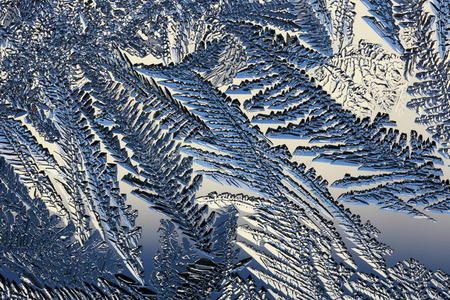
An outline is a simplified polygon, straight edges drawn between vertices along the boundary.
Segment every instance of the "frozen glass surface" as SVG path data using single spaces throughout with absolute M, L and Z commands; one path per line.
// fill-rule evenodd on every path
M 257 299 L 450 299 L 450 93 L 450 0 L 0 0 L 0 299 Z

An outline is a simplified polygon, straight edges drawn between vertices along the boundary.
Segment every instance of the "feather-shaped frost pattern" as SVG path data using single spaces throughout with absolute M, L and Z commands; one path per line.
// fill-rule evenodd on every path
M 449 35 L 450 4 L 449 0 L 153 0 L 80 0 L 12 1 L 0 0 L 0 299 L 196 299 L 200 300 L 347 299 L 450 299 L 449 259 L 442 249 L 450 245 L 449 237 L 442 234 L 450 210 Z M 414 245 L 404 240 L 403 227 L 417 228 Z M 422 244 L 428 244 L 430 251 L 419 253 Z

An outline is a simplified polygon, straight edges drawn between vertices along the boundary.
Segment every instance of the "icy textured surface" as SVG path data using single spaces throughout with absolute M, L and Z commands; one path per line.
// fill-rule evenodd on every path
M 450 2 L 446 0 L 184 0 L 48 1 L 0 0 L 0 299 L 450 299 L 449 256 L 450 168 Z M 414 242 L 402 245 L 406 236 L 413 236 Z M 401 232 L 406 225 L 417 232 Z M 407 254 L 421 252 L 418 258 Z

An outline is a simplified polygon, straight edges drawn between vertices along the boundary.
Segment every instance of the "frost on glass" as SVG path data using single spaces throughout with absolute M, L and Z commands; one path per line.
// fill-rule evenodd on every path
M 143 1 L 0 0 L 0 299 L 450 299 L 450 289 L 447 230 L 450 223 L 450 80 L 450 2 L 446 0 L 258 0 Z M 413 246 L 403 236 L 413 233 Z

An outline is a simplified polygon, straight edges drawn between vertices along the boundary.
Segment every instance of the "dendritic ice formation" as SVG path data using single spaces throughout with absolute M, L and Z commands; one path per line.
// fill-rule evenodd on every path
M 443 257 L 442 269 L 431 267 L 414 257 L 388 261 L 397 249 L 386 244 L 371 215 L 356 215 L 354 204 L 405 215 L 417 222 L 438 222 L 450 212 L 450 0 L 78 0 L 0 0 L 0 299 L 398 299 L 450 299 L 450 270 Z M 156 251 L 148 251 L 142 240 L 157 230 Z M 158 220 L 139 220 L 144 213 L 137 203 L 158 215 Z

